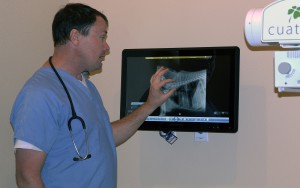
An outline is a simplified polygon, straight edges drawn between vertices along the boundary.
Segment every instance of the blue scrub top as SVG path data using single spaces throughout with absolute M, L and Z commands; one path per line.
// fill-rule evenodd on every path
M 93 84 L 87 79 L 87 88 L 69 73 L 59 69 L 57 70 L 64 82 L 71 96 L 75 110 L 78 116 L 82 117 L 85 122 L 88 136 L 91 158 L 83 161 L 73 161 L 73 157 L 77 157 L 67 125 L 68 120 L 72 115 L 70 103 L 63 87 L 51 68 L 40 68 L 26 83 L 18 95 L 12 110 L 11 117 L 11 123 L 14 130 L 14 140 L 19 139 L 30 143 L 43 150 L 47 155 L 42 171 L 42 178 L 44 183 L 47 188 L 64 188 L 68 187 L 77 188 L 87 187 L 92 188 L 116 188 L 117 167 L 116 156 L 116 149 L 111 126 L 107 112 L 104 107 L 99 93 Z M 72 122 L 72 130 L 76 144 L 80 151 L 80 154 L 85 155 L 86 151 L 85 138 L 84 132 L 80 123 L 76 120 Z

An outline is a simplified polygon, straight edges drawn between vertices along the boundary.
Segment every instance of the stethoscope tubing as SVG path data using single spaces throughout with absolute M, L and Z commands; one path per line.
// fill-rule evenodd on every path
M 84 120 L 79 116 L 77 116 L 72 99 L 68 90 L 66 86 L 61 77 L 54 66 L 52 62 L 52 56 L 50 56 L 49 59 L 49 63 L 52 69 L 56 75 L 64 89 L 70 103 L 72 113 L 72 117 L 68 120 L 68 127 L 74 147 L 78 156 L 73 158 L 74 161 L 84 160 L 90 158 L 91 158 L 91 154 L 89 154 L 89 150 L 88 137 L 86 130 L 86 126 Z M 72 127 L 71 125 L 73 120 L 78 120 L 81 122 L 83 130 L 84 130 L 86 146 L 87 147 L 86 154 L 84 157 L 81 156 L 78 149 L 74 139 L 74 137 L 72 133 Z

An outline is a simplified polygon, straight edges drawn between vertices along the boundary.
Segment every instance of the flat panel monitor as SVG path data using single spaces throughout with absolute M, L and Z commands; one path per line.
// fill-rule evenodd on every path
M 161 91 L 166 92 L 171 88 L 176 87 L 175 93 L 149 116 L 138 130 L 144 130 L 196 132 L 211 132 L 234 133 L 238 131 L 239 80 L 239 71 L 240 51 L 237 46 L 224 46 L 222 47 L 200 47 L 178 48 L 159 48 L 137 49 L 124 49 L 122 53 L 121 99 L 120 114 L 121 118 L 132 112 L 140 106 L 146 101 L 148 95 L 151 77 L 160 66 L 166 67 L 170 70 L 160 79 L 166 79 L 171 78 L 175 81 L 165 85 Z

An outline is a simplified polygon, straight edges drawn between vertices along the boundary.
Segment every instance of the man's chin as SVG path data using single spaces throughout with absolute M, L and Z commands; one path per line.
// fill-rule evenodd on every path
M 96 66 L 94 70 L 90 71 L 89 71 L 91 75 L 97 74 L 102 72 L 102 63 L 101 65 L 97 67 Z

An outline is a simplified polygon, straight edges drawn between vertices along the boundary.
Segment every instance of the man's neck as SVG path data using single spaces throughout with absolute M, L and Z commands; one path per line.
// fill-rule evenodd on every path
M 56 47 L 52 58 L 52 62 L 55 68 L 63 70 L 69 73 L 79 80 L 82 80 L 82 76 L 81 74 L 83 71 L 80 63 L 79 60 L 76 56 L 77 55 L 71 55 L 74 54 L 66 50 L 67 48 L 64 49 L 64 47 L 58 47 L 57 49 Z M 48 65 L 49 67 L 49 62 L 46 62 L 46 66 Z

